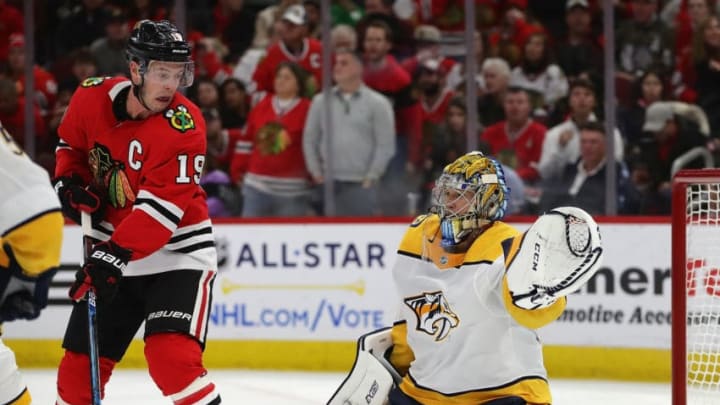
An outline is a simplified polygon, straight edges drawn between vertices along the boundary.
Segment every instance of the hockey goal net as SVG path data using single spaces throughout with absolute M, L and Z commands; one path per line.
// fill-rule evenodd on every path
M 673 405 L 699 405 L 720 404 L 720 170 L 682 170 L 674 177 L 672 192 L 672 314 L 672 387 Z

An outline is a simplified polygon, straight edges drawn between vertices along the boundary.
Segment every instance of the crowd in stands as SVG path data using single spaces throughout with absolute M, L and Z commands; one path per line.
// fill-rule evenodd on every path
M 615 60 L 605 61 L 601 0 L 476 0 L 475 44 L 469 47 L 464 43 L 465 0 L 332 0 L 330 48 L 322 49 L 320 0 L 245 1 L 241 0 L 188 0 L 185 21 L 195 63 L 195 82 L 186 94 L 202 109 L 207 126 L 207 162 L 202 184 L 209 196 L 211 215 L 252 217 L 325 215 L 322 186 L 332 181 L 336 216 L 409 215 L 429 209 L 433 181 L 445 165 L 467 151 L 467 116 L 464 65 L 468 57 L 476 61 L 478 148 L 501 161 L 510 190 L 510 214 L 536 214 L 557 205 L 576 205 L 594 214 L 604 214 L 606 167 L 615 166 L 618 213 L 628 215 L 664 215 L 670 212 L 670 179 L 678 169 L 714 166 L 720 150 L 720 0 L 615 0 Z M 76 87 L 89 77 L 128 75 L 124 47 L 133 25 L 141 19 L 175 19 L 172 0 L 36 0 L 35 17 L 34 100 L 24 100 L 26 44 L 23 35 L 22 0 L 0 0 L 0 120 L 21 145 L 25 138 L 24 103 L 34 104 L 35 159 L 52 173 L 58 125 Z M 609 134 L 603 123 L 604 63 L 615 63 L 616 128 Z M 331 127 L 325 128 L 322 64 L 323 52 L 332 52 Z M 614 152 L 607 151 L 607 137 L 612 137 Z

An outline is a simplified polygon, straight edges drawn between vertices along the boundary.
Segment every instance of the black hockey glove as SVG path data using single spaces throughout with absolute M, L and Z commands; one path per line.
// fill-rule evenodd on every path
M 106 303 L 112 301 L 117 291 L 122 274 L 131 256 L 131 251 L 123 248 L 111 241 L 97 243 L 82 268 L 76 273 L 75 280 L 69 291 L 70 298 L 77 302 L 84 299 L 89 289 L 92 288 L 96 292 L 97 299 Z
M 53 179 L 53 185 L 62 205 L 62 211 L 65 216 L 69 218 L 77 224 L 80 224 L 81 211 L 91 214 L 92 222 L 93 225 L 97 224 L 104 218 L 105 210 L 105 203 L 100 194 L 97 190 L 90 186 L 86 187 L 82 186 L 82 179 L 76 174 L 71 177 L 64 176 Z
M 47 306 L 50 282 L 58 269 L 53 269 L 42 274 L 40 277 L 33 279 L 22 277 L 16 277 L 9 283 L 10 288 L 17 290 L 6 295 L 0 306 L 0 323 L 21 319 L 30 320 L 37 318 L 43 309 Z
M 29 320 L 37 318 L 42 310 L 47 306 L 49 287 L 51 281 L 57 269 L 48 270 L 37 277 L 31 277 L 25 274 L 17 262 L 11 249 L 6 245 L 4 249 L 9 258 L 9 267 L 0 267 L 0 323 L 12 321 L 18 319 L 25 319 Z

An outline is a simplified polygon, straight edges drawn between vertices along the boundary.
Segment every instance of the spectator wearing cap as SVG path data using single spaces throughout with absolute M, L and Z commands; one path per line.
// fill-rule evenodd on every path
M 355 27 L 360 36 L 359 43 L 361 44 L 365 41 L 362 37 L 366 30 L 367 25 L 374 20 L 382 20 L 393 29 L 393 48 L 390 52 L 399 60 L 403 60 L 412 55 L 414 50 L 414 43 L 413 34 L 414 26 L 410 21 L 400 18 L 395 14 L 393 6 L 395 2 L 394 0 L 364 0 L 364 4 L 365 14 Z
M 283 14 L 291 5 L 299 4 L 301 0 L 281 0 L 276 4 L 270 5 L 262 9 L 256 16 L 254 27 L 254 34 L 251 47 L 253 49 L 267 49 L 274 42 L 273 39 L 274 34 L 277 35 L 275 24 L 280 21 Z
M 409 58 L 405 59 L 402 63 L 403 68 L 411 75 L 415 75 L 418 69 L 425 61 L 434 60 L 438 62 L 444 74 L 448 74 L 458 64 L 454 60 L 444 57 L 441 53 L 441 48 L 442 34 L 438 28 L 430 25 L 420 25 L 415 29 L 414 36 L 416 43 L 416 54 Z
M 312 80 L 308 84 L 310 93 L 314 92 L 322 82 L 321 76 L 322 72 L 322 45 L 318 40 L 308 37 L 305 7 L 296 4 L 288 7 L 282 16 L 281 23 L 283 27 L 280 33 L 280 39 L 268 48 L 267 55 L 261 60 L 253 74 L 254 85 L 248 90 L 252 92 L 259 91 L 267 91 L 272 92 L 274 74 L 279 64 L 285 61 L 290 61 L 297 64 L 312 75 Z
M 517 87 L 510 87 L 504 98 L 503 103 L 506 119 L 486 128 L 480 139 L 488 144 L 491 155 L 496 156 L 505 151 L 509 151 L 514 155 L 516 163 L 513 168 L 526 184 L 532 184 L 540 178 L 537 169 L 547 128 L 542 124 L 533 120 L 530 115 L 531 111 L 530 97 L 527 90 Z
M 123 75 L 129 78 L 129 70 L 125 48 L 129 35 L 128 17 L 121 9 L 113 9 L 108 18 L 105 28 L 105 35 L 93 42 L 90 46 L 90 51 L 93 55 L 97 64 L 97 71 L 98 75 L 109 76 Z
M 23 96 L 25 89 L 25 63 L 26 59 L 25 42 L 23 34 L 16 33 L 10 36 L 8 52 L 8 61 L 6 71 L 6 75 L 15 82 L 18 92 Z M 47 115 L 54 105 L 58 90 L 58 85 L 54 76 L 44 69 L 34 63 L 33 68 L 34 93 L 35 101 L 43 116 Z
M 255 13 L 250 9 L 246 7 L 243 0 L 219 0 L 213 10 L 214 30 L 214 36 L 220 39 L 224 45 L 228 48 L 228 60 L 236 61 L 250 47 L 254 33 L 255 19 Z
M 334 181 L 334 198 L 337 216 L 369 216 L 378 214 L 378 184 L 395 152 L 395 128 L 391 105 L 386 97 L 364 85 L 362 78 L 363 63 L 362 57 L 349 50 L 336 50 L 333 77 L 336 85 L 332 90 L 330 97 L 332 127 L 325 132 L 322 124 L 325 111 L 325 102 L 323 93 L 317 94 L 313 99 L 304 132 L 303 147 L 307 167 L 315 183 L 320 185 L 327 181 Z M 324 137 L 332 136 L 332 149 L 329 156 L 324 152 Z M 332 158 L 333 173 L 326 173 L 326 162 Z
M 570 82 L 584 74 L 592 78 L 601 76 L 603 69 L 603 51 L 599 39 L 593 31 L 593 17 L 588 0 L 566 0 L 565 22 L 567 30 L 565 36 L 554 48 L 557 62 Z
M 646 112 L 643 130 L 651 134 L 655 141 L 642 147 L 643 160 L 649 164 L 651 168 L 650 172 L 655 176 L 655 182 L 661 191 L 669 191 L 671 175 L 671 170 L 674 160 L 695 147 L 706 148 L 710 139 L 702 134 L 697 123 L 681 115 L 675 114 L 671 102 L 655 102 L 649 106 Z M 702 159 L 698 158 L 687 163 L 683 168 L 700 168 L 704 167 Z
M 0 0 L 0 66 L 7 60 L 10 38 L 11 34 L 20 34 L 24 32 L 23 16 L 21 12 L 13 6 L 6 3 L 6 0 Z
M 578 79 L 570 84 L 569 97 L 569 115 L 565 121 L 549 129 L 546 134 L 538 167 L 538 171 L 543 180 L 550 181 L 559 177 L 566 165 L 575 163 L 580 155 L 579 127 L 589 121 L 598 121 L 594 112 L 597 105 L 596 91 L 593 83 L 585 79 Z M 614 141 L 615 157 L 617 161 L 622 161 L 624 154 L 624 142 L 619 131 L 615 128 L 614 135 Z
M 427 134 L 427 127 L 436 126 L 443 122 L 445 118 L 449 102 L 455 95 L 454 91 L 445 86 L 444 73 L 440 64 L 437 60 L 430 59 L 423 62 L 417 71 L 415 77 L 415 84 L 418 91 L 418 96 L 422 110 L 423 133 Z

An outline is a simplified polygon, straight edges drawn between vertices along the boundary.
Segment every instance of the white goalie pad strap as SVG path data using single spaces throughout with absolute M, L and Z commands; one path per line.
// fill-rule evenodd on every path
M 390 334 L 391 328 L 385 328 L 368 334 L 359 338 L 356 358 L 353 367 L 348 375 L 330 399 L 326 405 L 382 405 L 386 403 L 389 392 L 394 384 L 394 378 L 401 378 L 385 358 L 384 354 L 392 345 Z
M 581 288 L 595 273 L 601 265 L 603 251 L 598 226 L 592 217 L 582 209 L 575 207 L 559 207 L 539 217 L 525 233 L 518 251 L 507 269 L 507 282 L 515 305 L 529 310 L 549 306 L 559 298 L 570 294 Z

